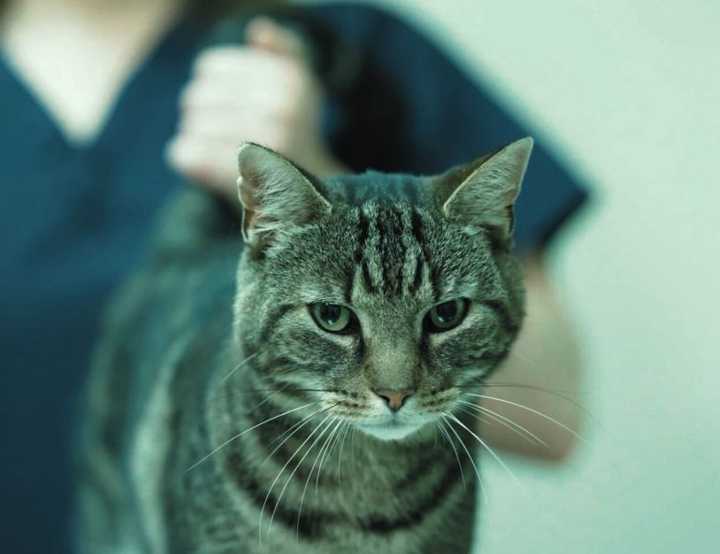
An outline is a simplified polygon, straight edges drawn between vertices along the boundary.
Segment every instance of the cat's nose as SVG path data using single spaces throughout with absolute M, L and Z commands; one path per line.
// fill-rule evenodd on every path
M 407 399 L 415 393 L 415 389 L 402 389 L 398 390 L 382 389 L 374 389 L 373 392 L 384 400 L 386 404 L 393 412 L 397 412 L 404 404 Z

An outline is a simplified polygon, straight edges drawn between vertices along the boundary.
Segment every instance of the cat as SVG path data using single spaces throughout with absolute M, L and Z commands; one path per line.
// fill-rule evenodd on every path
M 167 215 L 146 265 L 127 285 L 111 307 L 90 380 L 79 473 L 78 549 L 86 553 L 226 553 L 459 553 L 471 550 L 477 495 L 474 419 L 463 405 L 508 354 L 525 315 L 521 267 L 512 252 L 513 210 L 533 145 L 529 137 L 440 175 L 426 177 L 370 172 L 321 180 L 271 150 L 248 142 L 239 152 L 239 202 L 235 207 L 196 189 L 184 192 Z

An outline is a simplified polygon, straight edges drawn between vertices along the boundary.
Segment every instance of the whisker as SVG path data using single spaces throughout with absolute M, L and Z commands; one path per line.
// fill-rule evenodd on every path
M 344 422 L 341 418 L 331 432 L 329 437 L 331 441 L 328 446 L 323 445 L 324 452 L 321 452 L 320 465 L 319 463 L 317 474 L 316 472 L 315 487 L 315 496 L 317 499 L 319 487 L 319 480 L 323 464 L 325 460 L 332 450 L 333 450 L 336 443 L 336 439 L 339 435 L 338 431 Z
M 258 356 L 260 352 L 255 352 L 240 362 L 239 364 L 223 377 L 221 382 L 223 383 L 226 381 L 248 362 Z
M 460 413 L 467 414 L 475 420 L 481 423 L 488 424 L 492 424 L 492 421 L 486 418 L 486 414 L 482 414 L 472 411 L 468 408 L 463 407 L 459 407 L 458 410 Z
M 249 414 L 253 412 L 258 409 L 265 404 L 271 400 L 272 394 L 277 393 L 283 392 L 285 390 L 286 386 L 284 386 L 279 389 L 274 390 L 274 391 L 269 394 L 266 395 L 260 402 L 250 409 L 247 413 Z
M 283 496 L 290 482 L 302 463 L 330 426 L 324 424 L 327 420 L 335 416 L 328 414 L 308 436 L 298 448 L 283 467 L 268 491 L 267 499 L 279 477 L 284 471 L 297 454 L 319 429 L 322 428 L 321 432 L 316 438 L 294 467 L 282 488 L 278 498 L 273 509 L 268 527 L 268 532 L 270 531 L 277 509 L 281 502 Z M 262 511 L 261 516 L 262 519 Z
M 466 393 L 471 396 L 493 400 L 510 405 L 514 406 L 539 416 L 547 420 L 564 429 L 578 439 L 587 445 L 587 440 L 571 428 L 554 418 L 544 413 L 522 404 L 498 397 L 473 393 Z
M 304 499 L 306 491 L 315 469 L 321 461 L 323 455 L 333 435 L 333 430 L 328 434 L 315 459 L 306 480 L 301 499 L 300 508 L 302 508 L 302 503 Z M 340 423 L 340 416 L 335 416 L 328 424 L 328 428 L 330 428 L 337 422 L 336 428 Z M 298 529 L 299 527 L 300 517 L 298 514 Z M 317 473 L 319 476 L 319 468 Z
M 276 437 L 270 442 L 270 446 L 279 441 L 281 441 L 279 445 L 271 452 L 270 457 L 290 438 L 309 420 L 316 415 L 331 409 L 331 407 L 325 407 L 314 412 L 305 417 L 300 421 L 295 423 Z
M 276 387 L 272 388 L 268 388 L 262 389 L 263 388 L 244 389 L 236 392 L 240 394 L 250 394 L 260 392 L 276 393 L 286 389 L 292 384 L 286 381 L 281 388 Z M 305 388 L 298 388 L 294 387 L 290 390 L 298 392 L 324 392 L 328 393 L 337 392 L 333 389 Z
M 351 435 L 350 439 L 351 459 L 353 466 L 353 472 L 357 474 L 357 460 L 355 438 L 357 433 L 359 432 L 355 426 L 352 425 L 350 435 Z
M 457 449 L 454 442 L 445 428 L 446 423 L 443 419 L 439 419 L 437 423 L 439 423 L 437 427 L 441 432 L 451 447 L 458 465 L 459 470 L 461 475 L 461 479 L 463 483 L 463 487 L 466 487 L 464 472 L 459 456 Z
M 309 422 L 311 418 L 321 413 L 326 412 L 338 404 L 335 404 L 316 411 L 304 418 L 290 429 L 290 434 L 285 437 L 261 463 L 260 465 L 264 464 L 269 459 L 296 433 Z M 259 540 L 261 543 L 262 526 L 261 524 L 265 506 L 271 490 L 275 483 L 297 452 L 306 443 L 302 443 L 298 448 L 290 459 L 280 471 L 277 476 L 266 496 L 260 514 L 260 521 L 258 529 L 259 535 Z M 298 515 L 298 533 L 299 529 L 300 514 Z M 300 513 L 302 509 L 302 503 L 301 501 Z M 322 421 L 318 426 L 322 425 Z M 277 509 L 277 505 L 276 503 L 275 509 Z M 270 524 L 272 526 L 272 518 Z M 273 516 L 275 512 L 273 509 Z M 277 500 L 278 504 L 280 499 Z M 283 434 L 287 434 L 287 432 Z M 304 498 L 304 491 L 303 496 Z
M 260 513 L 258 529 L 260 543 L 262 539 L 262 518 L 270 495 L 272 490 L 284 471 L 303 447 L 329 418 L 333 416 L 329 413 L 310 433 L 295 451 L 280 470 L 272 483 L 266 495 L 261 508 Z M 310 418 L 317 414 L 327 412 L 338 404 L 333 404 L 316 412 L 305 419 L 302 425 L 310 421 Z M 290 437 L 289 435 L 270 455 L 277 451 Z M 280 498 L 277 499 L 273 513 L 273 518 L 281 499 Z M 272 524 L 272 516 L 268 530 Z M 299 428 L 292 433 L 299 431 Z
M 340 471 L 342 463 L 341 462 L 344 450 L 345 441 L 347 436 L 351 430 L 351 424 L 347 421 L 346 424 L 342 431 L 342 439 L 341 437 L 340 447 L 337 460 L 337 467 L 336 476 L 339 484 L 340 480 Z
M 245 434 L 265 424 L 310 406 L 319 403 L 316 401 L 286 411 L 280 414 L 273 416 L 242 431 L 231 437 L 214 449 L 209 453 L 193 464 L 185 471 L 188 472 L 194 469 L 231 443 Z
M 545 393 L 562 399 L 570 403 L 587 414 L 592 415 L 588 409 L 575 399 L 569 395 L 552 389 L 534 385 L 514 383 L 486 382 L 481 384 L 478 386 L 490 388 L 494 387 L 497 388 L 513 388 L 531 390 Z
M 482 445 L 491 455 L 496 461 L 513 479 L 521 489 L 523 488 L 520 481 L 505 463 L 486 442 L 470 429 L 465 424 L 452 414 L 448 414 L 450 418 L 462 427 Z
M 529 442 L 536 444 L 540 444 L 549 449 L 549 445 L 542 439 L 528 429 L 509 418 L 501 414 L 483 406 L 481 406 L 462 400 L 458 400 L 459 403 L 469 406 L 472 410 L 477 410 L 479 414 L 484 414 L 513 431 Z
M 326 439 L 320 451 L 316 457 L 312 465 L 309 473 L 306 479 L 302 494 L 301 496 L 296 524 L 296 533 L 299 538 L 299 532 L 302 510 L 307 489 L 318 461 L 329 439 L 332 435 L 332 432 Z M 336 416 L 327 423 L 327 428 L 330 428 L 339 417 Z M 311 446 L 310 451 L 318 441 L 322 438 L 322 433 Z M 325 430 L 323 432 L 324 435 Z
M 469 460 L 472 466 L 478 481 L 479 486 L 485 502 L 487 502 L 486 491 L 479 471 L 472 455 L 460 436 L 454 428 L 450 419 L 451 414 L 447 412 L 442 412 L 441 417 L 447 423 L 447 427 L 457 439 Z
M 274 440 L 273 442 L 277 441 L 285 435 L 287 435 L 265 458 L 260 465 L 264 464 L 268 460 L 290 439 L 315 416 L 328 411 L 333 406 L 319 409 L 304 418 L 299 422 L 297 422 L 287 431 Z

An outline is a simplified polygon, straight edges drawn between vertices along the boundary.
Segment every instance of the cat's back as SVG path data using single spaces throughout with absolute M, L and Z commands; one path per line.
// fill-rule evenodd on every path
M 190 189 L 177 196 L 160 219 L 158 231 L 141 268 L 118 292 L 111 302 L 104 322 L 103 339 L 96 350 L 90 381 L 100 380 L 113 381 L 113 406 L 125 405 L 127 411 L 145 405 L 144 399 L 152 392 L 161 367 L 191 354 L 189 350 L 201 346 L 208 347 L 223 340 L 232 320 L 231 307 L 235 289 L 235 273 L 242 246 L 238 219 L 218 200 L 202 192 Z M 120 402 L 123 396 L 132 396 L 133 402 Z
M 163 216 L 147 257 L 141 268 L 113 298 L 103 325 L 103 339 L 96 350 L 87 389 L 88 402 L 83 418 L 80 446 L 79 545 L 82 552 L 104 552 L 105 545 L 126 543 L 134 551 L 159 551 L 160 523 L 159 486 L 166 457 L 176 446 L 178 414 L 182 394 L 202 395 L 205 388 L 204 372 L 184 372 L 180 369 L 189 364 L 210 369 L 228 336 L 232 319 L 231 308 L 235 285 L 235 272 L 242 245 L 239 217 L 218 200 L 200 191 L 186 190 L 171 202 Z M 203 364 L 196 364 L 198 356 L 203 358 Z

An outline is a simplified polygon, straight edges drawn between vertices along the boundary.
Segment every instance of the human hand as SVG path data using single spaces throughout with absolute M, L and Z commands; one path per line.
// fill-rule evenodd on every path
M 200 54 L 195 62 L 194 75 L 181 94 L 181 112 L 178 130 L 166 149 L 170 165 L 191 180 L 234 198 L 237 173 L 236 155 L 241 142 L 252 141 L 271 148 L 320 176 L 343 172 L 344 168 L 331 155 L 321 134 L 320 117 L 323 95 L 321 87 L 310 69 L 305 44 L 297 34 L 261 16 L 247 25 L 247 46 L 225 46 L 209 48 Z

